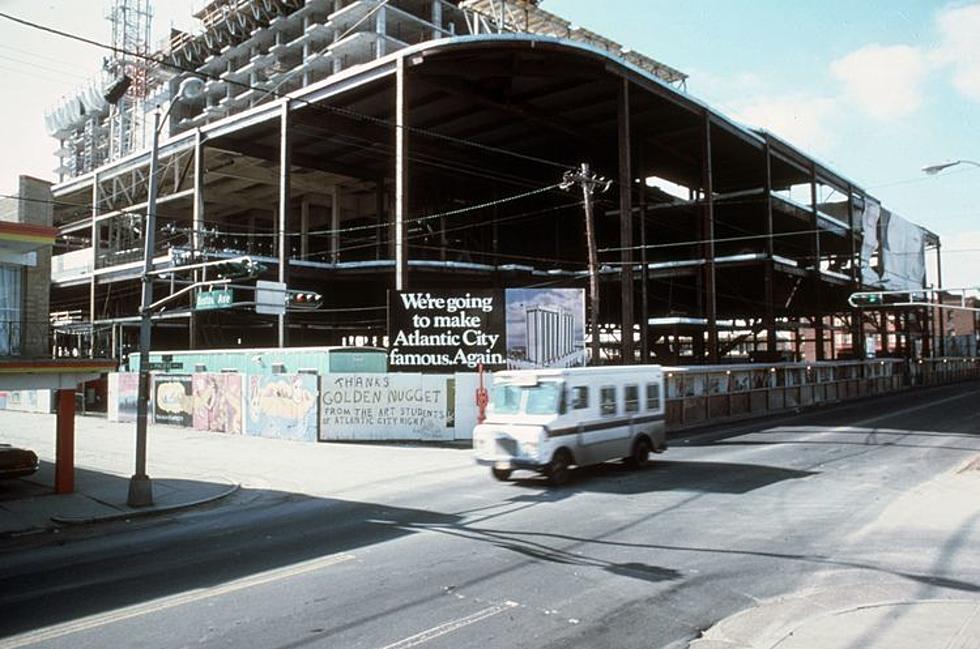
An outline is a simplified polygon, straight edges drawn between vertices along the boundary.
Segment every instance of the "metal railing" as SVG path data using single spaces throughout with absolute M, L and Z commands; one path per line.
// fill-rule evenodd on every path
M 0 320 L 0 358 L 33 357 L 45 357 L 50 356 L 50 323 L 46 321 L 22 321 Z
M 666 400 L 666 416 L 668 429 L 677 429 L 762 415 L 814 405 L 894 392 L 918 385 L 935 385 L 963 380 L 980 379 L 980 358 L 946 358 L 912 361 L 901 359 L 875 359 L 856 361 L 713 366 L 665 367 Z

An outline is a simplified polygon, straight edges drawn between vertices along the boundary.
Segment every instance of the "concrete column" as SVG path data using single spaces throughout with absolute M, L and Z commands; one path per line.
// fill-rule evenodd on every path
M 71 389 L 62 389 L 57 391 L 56 450 L 55 473 L 55 494 L 69 494 L 74 492 L 74 439 L 75 391 Z
M 442 0 L 432 0 L 431 22 L 436 26 L 432 33 L 432 39 L 438 39 L 442 37 L 443 18 L 442 7 Z
M 387 42 L 386 38 L 387 24 L 387 12 L 386 8 L 383 4 L 376 14 L 376 32 L 377 36 L 376 45 L 376 57 L 381 58 L 387 53 Z

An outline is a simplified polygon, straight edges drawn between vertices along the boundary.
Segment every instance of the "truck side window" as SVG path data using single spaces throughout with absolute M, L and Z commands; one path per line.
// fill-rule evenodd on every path
M 624 408 L 625 412 L 638 412 L 640 404 L 639 395 L 639 389 L 638 385 L 627 385 L 624 389 Z
M 572 404 L 573 409 L 584 409 L 589 407 L 589 390 L 588 386 L 576 386 L 572 388 L 573 394 Z
M 614 415 L 617 413 L 616 392 L 616 388 L 611 386 L 607 387 L 602 387 L 600 390 L 600 414 L 605 415 Z
M 648 383 L 646 387 L 647 409 L 649 411 L 658 411 L 660 408 L 660 385 L 657 383 Z

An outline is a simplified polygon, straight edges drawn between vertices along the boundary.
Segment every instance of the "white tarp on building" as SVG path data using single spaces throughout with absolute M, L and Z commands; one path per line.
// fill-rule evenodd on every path
M 883 264 L 882 281 L 885 288 L 889 290 L 907 290 L 924 288 L 926 279 L 925 266 L 925 238 L 922 228 L 893 213 L 882 210 L 882 236 L 881 247 Z
M 864 284 L 878 287 L 882 281 L 879 269 L 879 241 L 878 232 L 881 209 L 880 204 L 867 198 L 864 203 L 864 208 L 862 214 L 862 225 L 863 241 L 861 253 L 861 277 Z

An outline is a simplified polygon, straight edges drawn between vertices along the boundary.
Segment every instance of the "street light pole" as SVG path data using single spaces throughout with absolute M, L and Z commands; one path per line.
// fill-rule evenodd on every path
M 135 471 L 130 481 L 127 504 L 133 508 L 153 505 L 152 483 L 146 472 L 148 408 L 150 393 L 150 356 L 153 296 L 153 259 L 155 247 L 155 226 L 158 188 L 159 133 L 161 126 L 177 103 L 184 99 L 197 99 L 203 91 L 204 81 L 197 77 L 189 77 L 182 80 L 165 113 L 161 119 L 159 107 L 154 111 L 146 216 L 144 228 L 144 262 L 142 276 L 142 294 L 140 310 L 139 364 L 136 432 Z
M 140 311 L 140 317 L 138 394 L 136 428 L 136 453 L 135 472 L 130 481 L 127 504 L 133 508 L 153 505 L 152 484 L 146 472 L 147 420 L 150 385 L 151 305 L 153 301 L 153 258 L 155 246 L 155 217 L 158 188 L 158 165 L 160 112 L 158 108 L 154 114 L 150 163 L 147 208 L 144 230 L 144 261 L 142 277 L 142 295 Z

